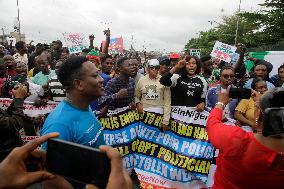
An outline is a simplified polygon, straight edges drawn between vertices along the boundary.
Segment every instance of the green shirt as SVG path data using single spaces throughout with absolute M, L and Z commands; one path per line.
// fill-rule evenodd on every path
M 55 70 L 50 70 L 50 73 L 47 75 L 46 75 L 41 72 L 40 72 L 33 77 L 32 82 L 34 83 L 42 86 L 47 84 L 50 79 L 54 76 L 56 76 Z

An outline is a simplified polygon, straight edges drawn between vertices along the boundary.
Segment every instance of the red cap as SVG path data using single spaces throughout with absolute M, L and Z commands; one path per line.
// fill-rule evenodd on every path
M 100 58 L 97 56 L 89 55 L 85 56 L 90 60 L 93 59 L 97 61 L 99 64 L 100 62 Z
M 181 56 L 177 53 L 174 53 L 170 54 L 169 58 L 172 59 L 179 59 L 180 57 Z

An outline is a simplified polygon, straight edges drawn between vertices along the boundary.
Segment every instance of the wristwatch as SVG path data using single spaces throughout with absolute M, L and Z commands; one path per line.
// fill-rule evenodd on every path
M 221 105 L 223 110 L 224 110 L 225 106 L 225 104 L 221 102 L 218 102 L 214 105 L 216 106 L 217 105 Z

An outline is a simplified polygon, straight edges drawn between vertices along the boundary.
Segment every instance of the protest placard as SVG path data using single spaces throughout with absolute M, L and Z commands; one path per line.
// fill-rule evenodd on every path
M 201 57 L 201 50 L 199 49 L 190 49 L 190 54 L 191 56 L 195 56 L 199 58 Z
M 231 61 L 235 52 L 237 48 L 233 46 L 217 41 L 216 42 L 212 51 L 210 55 L 215 58 L 217 58 L 226 62 L 231 63 Z
M 117 37 L 119 38 L 112 38 L 111 37 L 109 46 L 108 51 L 108 53 L 112 55 L 115 54 L 123 54 L 123 38 L 121 37 Z M 104 47 L 106 42 L 107 41 L 102 41 L 102 47 Z
M 31 141 L 40 137 L 41 136 L 21 136 L 21 138 L 24 144 L 25 144 Z
M 63 36 L 66 44 L 69 50 L 70 54 L 72 54 L 82 52 L 83 49 L 87 48 L 86 42 L 84 34 L 76 33 L 63 33 Z
M 24 114 L 30 117 L 35 117 L 47 114 L 51 112 L 57 105 L 59 103 L 55 102 L 48 102 L 47 105 L 38 107 L 34 106 L 32 102 L 29 102 L 25 101 L 23 105 L 24 107 Z M 13 100 L 14 99 L 4 98 L 0 98 L 0 109 L 5 110 L 9 107 Z

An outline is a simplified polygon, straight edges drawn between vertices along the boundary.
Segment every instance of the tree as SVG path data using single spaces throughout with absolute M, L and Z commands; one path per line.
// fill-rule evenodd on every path
M 198 38 L 194 38 L 190 39 L 188 43 L 185 46 L 185 52 L 187 52 L 188 53 L 190 49 L 201 49 L 201 54 L 207 54 L 211 52 L 212 48 L 213 47 L 216 40 L 218 40 L 218 35 L 215 29 L 211 29 L 211 30 L 203 32 L 200 32 L 199 36 Z
M 284 24 L 283 20 L 284 16 L 284 0 L 265 0 L 265 3 L 259 5 L 263 8 L 259 11 L 249 12 L 244 12 L 239 14 L 235 14 L 231 16 L 223 17 L 222 22 L 215 27 L 207 31 L 202 31 L 198 37 L 190 39 L 185 46 L 185 52 L 189 52 L 189 49 L 194 48 L 200 48 L 203 55 L 210 53 L 216 40 L 229 44 L 233 45 L 234 44 L 237 19 L 239 18 L 238 38 L 237 42 L 244 43 L 249 49 L 258 51 L 275 50 L 284 50 Z
M 242 17 L 248 21 L 252 23 L 254 23 L 258 26 L 258 30 L 254 32 L 257 37 L 258 35 L 258 48 L 263 47 L 263 48 L 268 47 L 279 47 L 274 50 L 284 50 L 284 46 L 282 45 L 284 41 L 284 24 L 283 20 L 284 14 L 284 0 L 265 0 L 265 3 L 259 5 L 263 8 L 262 9 L 261 11 L 251 12 L 246 12 L 242 13 Z
M 284 14 L 284 0 L 266 0 L 264 4 L 260 6 L 263 6 L 267 8 L 263 14 L 267 17 L 266 18 L 264 21 L 266 26 L 264 29 L 264 32 L 269 34 L 270 37 L 273 42 L 284 41 L 284 24 L 283 20 Z
M 238 14 L 233 14 L 235 15 L 223 17 L 222 22 L 217 25 L 219 26 L 214 27 L 214 28 L 204 32 L 200 32 L 200 34 L 197 38 L 193 38 L 189 40 L 189 41 L 185 46 L 185 51 L 189 53 L 189 49 L 194 48 L 200 48 L 201 50 L 201 54 L 209 54 L 212 50 L 214 44 L 217 40 L 228 44 L 234 45 L 237 24 Z M 238 35 L 238 42 L 247 44 L 250 48 L 256 46 L 257 41 L 257 37 L 255 36 L 253 31 L 257 29 L 258 29 L 258 25 L 250 22 L 242 17 L 242 15 L 238 15 L 240 16 L 239 20 Z

